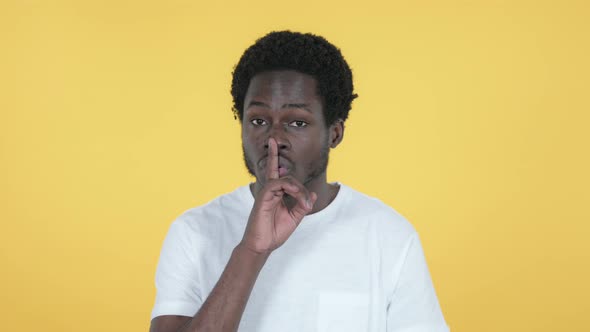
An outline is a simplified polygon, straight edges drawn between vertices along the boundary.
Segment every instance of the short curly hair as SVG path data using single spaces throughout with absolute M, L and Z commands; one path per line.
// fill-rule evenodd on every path
M 352 102 L 358 95 L 353 92 L 353 83 L 351 70 L 338 48 L 331 44 L 323 37 L 311 34 L 288 31 L 273 31 L 258 40 L 244 52 L 234 69 L 231 90 L 234 116 L 241 122 L 243 117 L 244 103 L 245 96 L 251 80 L 255 75 L 261 72 L 275 70 L 292 70 L 310 75 L 317 80 L 318 95 L 323 99 L 324 119 L 327 127 L 339 119 L 345 121 L 348 117 Z

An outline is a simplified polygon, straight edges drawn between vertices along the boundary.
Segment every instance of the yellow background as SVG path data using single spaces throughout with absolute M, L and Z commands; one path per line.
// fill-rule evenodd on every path
M 245 47 L 273 28 L 319 33 L 341 48 L 354 71 L 359 99 L 354 103 L 343 143 L 332 153 L 329 177 L 378 197 L 407 217 L 420 232 L 444 315 L 453 331 L 590 331 L 589 151 L 590 11 L 586 1 L 304 1 L 290 2 L 208 1 L 2 1 L 0 5 L 0 295 L 1 327 L 6 331 L 147 331 L 154 294 L 153 278 L 161 244 L 169 225 L 180 213 L 250 181 L 242 162 L 238 121 L 233 120 L 229 90 L 232 69 Z

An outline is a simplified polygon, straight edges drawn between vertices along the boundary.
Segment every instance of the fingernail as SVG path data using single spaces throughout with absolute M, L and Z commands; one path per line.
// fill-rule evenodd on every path
M 306 202 L 307 208 L 311 209 L 312 208 L 312 204 L 310 200 L 308 198 Z

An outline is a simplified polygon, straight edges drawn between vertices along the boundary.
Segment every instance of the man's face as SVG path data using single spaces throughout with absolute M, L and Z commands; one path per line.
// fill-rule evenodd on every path
M 268 141 L 271 136 L 277 141 L 279 157 L 279 176 L 292 176 L 309 188 L 326 182 L 326 170 L 328 159 L 330 142 L 331 138 L 330 129 L 325 126 L 322 103 L 320 98 L 317 94 L 317 84 L 314 78 L 308 75 L 293 71 L 271 71 L 260 73 L 252 78 L 244 101 L 244 110 L 242 122 L 242 142 L 245 162 L 249 172 L 256 177 L 258 184 L 264 185 L 265 179 L 265 168 L 267 163 Z

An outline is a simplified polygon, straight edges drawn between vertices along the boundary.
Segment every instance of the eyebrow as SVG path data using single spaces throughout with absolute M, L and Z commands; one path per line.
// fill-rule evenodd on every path
M 308 112 L 313 113 L 309 107 L 309 105 L 304 103 L 290 103 L 286 104 L 282 104 L 281 109 L 291 108 L 295 108 L 302 109 Z M 252 101 L 248 104 L 247 109 L 248 109 L 253 106 L 257 106 L 265 108 L 269 108 L 271 107 L 267 104 L 259 101 Z

